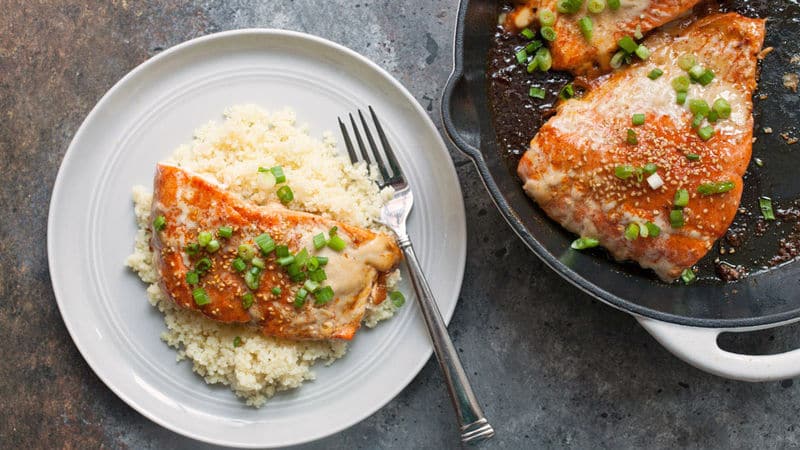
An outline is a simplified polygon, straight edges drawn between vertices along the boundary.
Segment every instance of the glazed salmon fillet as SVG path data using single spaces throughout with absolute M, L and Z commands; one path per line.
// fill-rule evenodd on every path
M 398 266 L 402 257 L 395 240 L 387 235 L 355 227 L 316 215 L 290 210 L 277 203 L 266 206 L 252 204 L 227 191 L 217 183 L 173 165 L 159 164 L 155 175 L 152 214 L 154 222 L 151 244 L 163 292 L 180 307 L 198 311 L 207 317 L 220 322 L 250 324 L 266 335 L 292 339 L 351 339 L 359 327 L 368 302 L 379 303 L 386 297 L 385 276 Z M 312 239 L 320 233 L 337 236 L 347 244 L 341 252 L 325 246 L 317 250 Z M 308 262 L 303 265 L 279 264 L 277 246 L 286 245 L 291 255 Z M 320 278 L 318 270 L 323 270 L 326 278 L 318 282 L 317 295 L 305 288 L 306 296 L 299 302 L 297 293 L 309 278 Z M 215 244 L 206 244 L 200 232 L 210 232 Z M 334 295 L 329 299 L 319 290 L 331 287 Z
M 765 33 L 764 21 L 731 13 L 707 16 L 687 26 L 659 32 L 647 39 L 646 45 L 654 51 L 649 59 L 615 72 L 580 99 L 568 100 L 559 105 L 556 115 L 542 126 L 518 165 L 518 174 L 524 182 L 524 189 L 549 216 L 571 231 L 585 237 L 596 238 L 617 260 L 634 260 L 666 281 L 673 280 L 707 253 L 715 241 L 724 234 L 736 214 L 742 190 L 742 178 L 751 157 L 753 119 L 751 95 L 756 86 L 757 59 Z M 698 65 L 713 72 L 714 78 L 705 85 L 689 82 L 686 103 L 679 105 L 672 79 L 689 75 L 677 63 L 686 59 L 692 55 Z M 714 124 L 704 120 L 700 128 L 694 128 L 689 104 L 713 104 L 723 98 L 730 107 L 729 118 L 720 117 Z M 644 114 L 644 124 L 637 126 L 632 124 L 634 115 Z M 625 235 L 631 227 L 643 230 L 638 237 Z M 647 76 L 658 67 L 664 74 L 654 80 Z M 681 209 L 683 202 L 679 190 L 688 195 L 688 204 Z M 705 131 L 707 140 L 700 136 Z
M 538 9 L 545 8 L 556 14 L 556 20 L 553 28 L 556 32 L 556 38 L 550 47 L 553 69 L 570 71 L 576 74 L 591 76 L 611 71 L 610 60 L 618 48 L 618 40 L 625 36 L 634 36 L 635 32 L 646 33 L 681 16 L 697 4 L 700 0 L 621 0 L 619 9 L 613 10 L 607 5 L 601 13 L 591 14 L 587 11 L 587 2 L 584 2 L 579 11 L 574 14 L 559 13 L 557 7 L 559 0 L 532 0 L 519 6 L 507 16 L 505 23 L 507 29 L 519 29 L 521 25 L 538 17 Z M 583 36 L 577 21 L 586 15 L 592 20 L 592 32 L 590 40 Z

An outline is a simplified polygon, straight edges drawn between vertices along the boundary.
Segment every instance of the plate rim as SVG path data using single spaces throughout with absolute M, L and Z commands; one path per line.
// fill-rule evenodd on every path
M 245 443 L 209 438 L 164 419 L 142 405 L 132 396 L 125 393 L 123 384 L 116 383 L 96 368 L 102 363 L 91 356 L 88 344 L 76 338 L 75 323 L 65 317 L 63 300 L 68 294 L 64 292 L 57 277 L 52 276 L 56 262 L 56 251 L 53 230 L 56 225 L 56 210 L 55 199 L 64 188 L 67 169 L 76 157 L 77 145 L 100 111 L 110 100 L 131 78 L 177 53 L 189 48 L 206 44 L 210 41 L 240 36 L 255 35 L 266 37 L 280 37 L 313 42 L 330 48 L 358 61 L 396 89 L 399 98 L 405 100 L 428 127 L 439 138 L 440 146 L 433 146 L 438 153 L 440 147 L 444 149 L 449 174 L 455 180 L 454 187 L 460 202 L 453 210 L 462 217 L 457 222 L 463 232 L 463 245 L 458 246 L 456 284 L 460 294 L 466 265 L 467 241 L 466 210 L 457 172 L 444 139 L 431 118 L 405 86 L 387 71 L 365 56 L 343 45 L 319 36 L 297 31 L 274 28 L 244 28 L 213 33 L 193 38 L 177 44 L 142 62 L 129 71 L 109 88 L 90 110 L 73 136 L 59 164 L 59 168 L 50 195 L 47 224 L 47 257 L 52 289 L 63 322 L 75 346 L 92 371 L 117 397 L 147 419 L 173 432 L 198 441 L 218 445 L 243 448 L 272 447 L 303 444 L 325 438 L 350 428 L 377 412 L 399 395 L 420 372 L 430 359 L 433 349 L 429 343 L 424 355 L 405 379 L 392 389 L 386 389 L 391 394 L 373 409 L 362 409 L 349 422 L 318 435 L 282 442 Z M 459 300 L 458 294 L 450 307 L 442 311 L 445 324 L 449 324 Z

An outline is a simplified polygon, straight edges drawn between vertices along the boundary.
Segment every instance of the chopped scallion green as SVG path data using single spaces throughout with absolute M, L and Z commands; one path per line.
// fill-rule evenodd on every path
M 715 133 L 714 127 L 710 126 L 706 126 L 699 129 L 698 130 L 698 135 L 702 140 L 706 141 L 710 139 Z
M 731 106 L 729 102 L 723 98 L 717 98 L 713 104 L 713 110 L 718 114 L 720 118 L 725 119 L 729 118 L 731 113 Z
M 318 261 L 320 266 L 323 266 L 327 264 L 329 260 L 328 257 L 319 256 L 315 256 L 315 257 Z
M 682 105 L 686 102 L 688 94 L 687 92 L 677 92 L 676 95 L 676 103 L 680 105 Z
M 257 256 L 251 260 L 251 264 L 255 267 L 260 269 L 264 269 L 266 268 L 266 264 L 265 260 Z
M 244 277 L 244 281 L 248 288 L 252 290 L 258 290 L 260 283 L 259 274 L 254 274 L 252 270 L 245 272 Z
M 658 170 L 658 166 L 656 164 L 652 163 L 647 163 L 643 168 L 644 173 L 647 175 L 651 175 L 657 171 Z
M 715 76 L 714 72 L 709 69 L 706 69 L 704 73 L 699 77 L 695 80 L 703 86 L 706 86 L 711 83 L 715 77 Z
M 284 267 L 294 263 L 295 261 L 295 257 L 291 255 L 285 257 L 277 258 L 277 262 L 280 266 Z
M 308 292 L 305 288 L 300 288 L 297 292 L 295 296 L 295 300 L 294 305 L 296 307 L 302 307 L 305 303 L 306 297 L 307 299 Z
M 735 183 L 732 181 L 724 181 L 718 182 L 704 183 L 697 187 L 697 192 L 705 196 L 719 194 L 724 193 L 730 191 L 735 188 Z
M 529 90 L 529 96 L 533 98 L 541 99 L 545 99 L 546 93 L 545 89 L 539 87 L 531 86 Z
M 632 125 L 637 126 L 643 125 L 645 122 L 645 118 L 646 118 L 645 114 L 641 113 L 637 113 L 632 115 Z
M 638 45 L 631 36 L 625 36 L 618 40 L 618 46 L 627 53 L 630 54 L 634 53 L 638 49 Z
M 334 297 L 334 292 L 331 286 L 325 286 L 314 291 L 315 301 L 315 305 L 318 306 L 323 305 L 331 301 Z
M 189 243 L 185 248 L 186 253 L 191 256 L 193 256 L 199 253 L 200 249 L 199 244 L 195 243 Z
M 541 26 L 553 26 L 556 20 L 556 16 L 554 12 L 547 8 L 542 8 L 538 10 L 539 22 Z
M 543 46 L 543 44 L 541 40 L 534 40 L 526 45 L 524 48 L 525 52 L 526 50 L 527 55 L 530 55 Z
M 569 14 L 573 14 L 578 12 L 583 5 L 584 0 L 559 0 L 557 4 L 557 11 L 561 13 Z
M 541 36 L 546 40 L 551 42 L 555 40 L 557 36 L 557 32 L 550 26 L 545 26 L 541 27 L 540 32 Z
M 187 284 L 191 285 L 195 285 L 199 283 L 199 276 L 197 272 L 193 271 L 188 271 L 186 274 L 186 280 Z
M 528 39 L 532 39 L 535 37 L 535 33 L 530 29 L 529 28 L 525 28 L 519 33 Z
M 287 184 L 277 190 L 277 195 L 282 204 L 288 204 L 294 199 L 294 195 L 291 189 Z
M 621 4 L 621 0 L 607 0 L 607 4 L 610 9 L 613 10 L 617 10 L 620 8 Z
M 615 175 L 616 177 L 624 180 L 630 178 L 635 173 L 636 169 L 631 165 L 625 164 L 627 165 L 619 165 L 615 167 Z
M 659 236 L 661 231 L 660 227 L 655 224 L 651 222 L 647 222 L 645 225 L 648 231 L 648 234 L 650 238 L 654 238 Z
M 640 233 L 639 225 L 635 222 L 631 222 L 626 227 L 624 232 L 624 236 L 627 240 L 632 241 L 638 238 Z
M 634 145 L 638 144 L 638 139 L 635 131 L 631 129 L 627 129 L 627 131 L 626 142 L 629 144 Z
M 346 242 L 342 238 L 337 235 L 332 235 L 329 240 L 328 244 L 329 245 L 327 246 L 336 251 L 342 251 L 346 246 Z
M 389 293 L 389 297 L 392 302 L 393 305 L 398 308 L 403 306 L 406 300 L 404 295 L 399 291 L 393 291 Z
M 685 189 L 678 189 L 675 193 L 673 203 L 675 207 L 679 208 L 683 208 L 688 206 L 689 200 L 689 192 Z
M 702 114 L 695 114 L 692 122 L 691 123 L 692 128 L 698 129 L 705 119 L 705 116 Z
M 196 305 L 201 306 L 211 303 L 211 301 L 206 291 L 202 288 L 197 288 L 192 291 L 193 298 Z
M 197 261 L 195 265 L 195 271 L 196 271 L 201 275 L 208 271 L 212 266 L 212 262 L 209 258 L 205 257 Z
M 321 282 L 327 279 L 327 275 L 324 269 L 318 268 L 318 269 L 310 271 L 309 272 L 308 276 L 310 280 L 317 282 Z
M 515 55 L 516 59 L 518 63 L 523 64 L 527 62 L 528 56 L 527 50 L 523 48 L 516 52 Z
M 696 275 L 694 271 L 690 268 L 686 268 L 681 274 L 681 278 L 683 282 L 687 285 L 690 284 L 696 280 Z
M 572 83 L 567 83 L 569 84 L 564 85 L 559 92 L 559 98 L 564 99 L 568 99 L 573 98 L 575 94 L 574 87 Z
M 683 211 L 679 209 L 674 209 L 670 211 L 669 217 L 671 228 L 680 228 L 684 226 L 684 218 Z
M 587 16 L 585 16 L 578 20 L 578 25 L 580 30 L 582 34 L 586 40 L 591 40 L 593 33 L 593 22 L 591 18 Z
M 153 221 L 153 226 L 155 230 L 160 231 L 164 229 L 166 225 L 166 219 L 164 215 L 158 215 Z
M 704 116 L 707 116 L 710 110 L 710 108 L 706 101 L 702 99 L 690 99 L 689 102 L 689 108 L 692 113 L 696 115 L 700 114 Z
M 699 161 L 700 159 L 700 155 L 693 153 L 688 153 L 690 154 L 686 154 L 686 158 L 691 161 Z
M 227 239 L 231 237 L 233 232 L 233 228 L 229 226 L 223 226 L 218 229 L 218 233 L 217 233 L 219 237 Z
M 267 255 L 272 252 L 275 248 L 276 244 L 272 238 L 268 233 L 263 233 L 256 237 L 254 241 L 264 255 Z
M 290 255 L 290 252 L 288 246 L 284 245 L 277 245 L 275 249 L 275 254 L 277 258 L 282 258 Z
M 613 69 L 617 69 L 621 67 L 625 59 L 626 55 L 625 51 L 621 50 L 617 52 L 612 56 L 612 57 L 609 64 Z
M 773 208 L 772 201 L 769 197 L 759 197 L 759 206 L 763 217 L 767 220 L 775 220 L 776 218 L 774 214 Z
M 236 258 L 232 261 L 231 265 L 234 270 L 238 272 L 243 272 L 247 267 L 245 261 L 240 258 Z
M 281 295 L 282 291 L 282 290 L 280 287 L 276 286 L 271 289 L 271 293 L 274 295 Z
M 683 75 L 676 77 L 671 80 L 671 84 L 673 88 L 676 92 L 687 92 L 690 85 L 690 79 L 686 76 Z
M 236 336 L 233 341 L 233 345 L 235 348 L 239 347 L 244 344 L 243 343 L 242 340 L 240 336 Z
M 252 293 L 248 292 L 242 296 L 242 305 L 244 309 L 248 309 L 253 305 L 254 301 L 254 296 Z
M 650 80 L 655 80 L 662 76 L 664 72 L 660 68 L 655 68 L 648 73 L 648 78 L 652 79 Z
M 593 238 L 587 237 L 580 237 L 571 243 L 571 249 L 582 250 L 596 247 L 600 244 L 599 240 Z
M 256 250 L 252 245 L 248 244 L 242 244 L 238 246 L 238 256 L 243 260 L 248 262 L 255 256 Z
M 643 45 L 639 45 L 636 49 L 634 53 L 642 60 L 647 60 L 651 54 L 651 52 L 647 47 Z
M 678 57 L 677 62 L 678 66 L 684 71 L 688 71 L 696 65 L 696 59 L 694 55 L 689 53 L 684 53 Z
M 286 182 L 286 177 L 283 170 L 281 166 L 275 166 L 271 168 L 270 167 L 270 171 L 275 178 L 276 185 L 277 184 L 278 184 Z
M 217 239 L 213 239 L 207 244 L 206 249 L 208 252 L 213 253 L 217 251 L 221 246 L 220 242 Z
M 202 231 L 198 233 L 197 240 L 198 244 L 202 247 L 206 247 L 213 238 L 212 234 L 210 232 L 206 231 Z
M 601 13 L 605 9 L 606 5 L 605 0 L 588 0 L 587 5 L 587 9 L 590 13 L 597 14 Z

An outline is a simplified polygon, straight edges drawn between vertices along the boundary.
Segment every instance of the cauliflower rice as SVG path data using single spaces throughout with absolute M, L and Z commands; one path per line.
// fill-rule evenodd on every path
M 296 114 L 288 109 L 270 113 L 254 105 L 238 105 L 226 109 L 223 123 L 210 122 L 196 130 L 193 141 L 178 148 L 168 161 L 214 179 L 245 199 L 260 205 L 276 200 L 276 188 L 272 174 L 258 172 L 259 167 L 282 166 L 295 197 L 289 208 L 315 213 L 357 226 L 376 229 L 381 205 L 393 195 L 390 188 L 380 191 L 364 163 L 353 165 L 337 153 L 333 136 L 327 132 L 321 141 L 309 135 L 307 127 L 296 127 Z M 166 298 L 157 284 L 158 276 L 149 244 L 152 191 L 142 186 L 135 186 L 133 190 L 134 209 L 138 225 L 134 252 L 125 261 L 148 286 L 147 293 L 151 303 L 163 313 L 167 329 L 160 338 L 177 350 L 177 360 L 190 359 L 194 370 L 209 383 L 226 384 L 249 405 L 260 407 L 276 392 L 299 387 L 304 381 L 315 379 L 311 366 L 320 359 L 328 365 L 345 354 L 347 346 L 345 341 L 294 341 L 264 336 L 253 327 L 215 322 L 196 312 L 179 308 Z M 368 305 L 364 322 L 369 328 L 391 317 L 397 309 L 390 300 L 376 306 Z M 386 282 L 390 290 L 400 278 L 397 270 Z M 238 335 L 244 344 L 235 348 L 232 343 Z

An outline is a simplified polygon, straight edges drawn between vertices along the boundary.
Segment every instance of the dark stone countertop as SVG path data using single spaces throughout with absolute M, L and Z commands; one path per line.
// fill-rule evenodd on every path
M 62 322 L 50 286 L 45 242 L 48 202 L 58 166 L 77 127 L 102 94 L 132 68 L 162 50 L 190 38 L 223 30 L 247 27 L 278 27 L 309 32 L 346 45 L 374 60 L 405 84 L 439 125 L 439 97 L 450 68 L 456 1 L 243 1 L 211 2 L 4 0 L 0 19 L 0 165 L 4 173 L 0 201 L 7 211 L 0 222 L 0 446 L 6 448 L 122 448 L 202 448 L 206 447 L 160 427 L 131 409 L 99 381 L 76 350 Z M 778 448 L 799 446 L 800 387 L 790 381 L 754 384 L 723 380 L 692 368 L 667 353 L 631 317 L 590 299 L 550 271 L 513 236 L 489 199 L 471 163 L 452 150 L 464 192 L 470 240 L 464 287 L 450 330 L 497 435 L 485 448 L 594 447 Z M 314 448 L 453 448 L 459 441 L 451 409 L 435 360 L 431 360 L 405 391 L 383 409 L 351 429 L 308 446 Z M 749 351 L 777 352 L 800 344 L 797 326 L 730 340 L 732 346 Z

